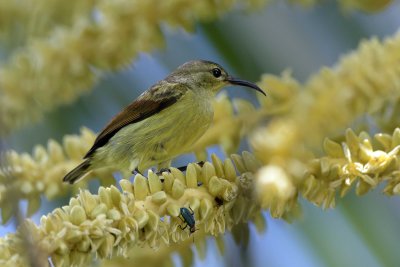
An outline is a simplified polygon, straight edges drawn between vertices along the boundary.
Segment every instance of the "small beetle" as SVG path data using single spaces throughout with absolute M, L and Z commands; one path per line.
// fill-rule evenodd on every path
M 189 207 L 189 209 L 183 207 L 181 208 L 180 209 L 180 214 L 182 217 L 183 218 L 179 217 L 185 224 L 184 228 L 180 225 L 179 224 L 179 228 L 183 230 L 187 228 L 189 225 L 190 234 L 194 233 L 197 229 L 195 227 L 194 211 Z M 190 212 L 189 210 L 190 208 Z

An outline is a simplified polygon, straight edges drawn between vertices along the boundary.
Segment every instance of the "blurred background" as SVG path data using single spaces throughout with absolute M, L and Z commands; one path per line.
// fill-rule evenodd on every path
M 194 32 L 188 33 L 181 29 L 173 29 L 167 26 L 162 28 L 166 39 L 164 48 L 140 55 L 124 70 L 102 75 L 93 92 L 85 95 L 70 105 L 61 107 L 47 114 L 43 121 L 16 131 L 6 140 L 6 146 L 21 152 L 30 152 L 36 144 L 44 144 L 51 138 L 60 141 L 64 135 L 78 133 L 80 127 L 85 126 L 98 132 L 119 110 L 128 104 L 151 85 L 164 77 L 182 63 L 194 59 L 204 59 L 218 62 L 233 75 L 254 82 L 260 79 L 261 74 L 270 73 L 278 75 L 285 70 L 291 70 L 293 77 L 303 82 L 322 67 L 334 65 L 342 55 L 356 48 L 361 40 L 374 36 L 384 38 L 398 31 L 400 24 L 400 1 L 394 1 L 381 11 L 373 13 L 364 13 L 360 11 L 343 11 L 335 1 L 325 1 L 310 8 L 282 2 L 272 4 L 259 10 L 235 10 L 210 23 L 197 24 Z M 225 234 L 226 243 L 224 255 L 220 255 L 214 241 L 209 240 L 206 259 L 194 261 L 196 266 L 400 266 L 399 242 L 400 238 L 400 201 L 398 197 L 387 198 L 377 189 L 361 198 L 349 193 L 344 199 L 339 199 L 334 210 L 322 210 L 302 200 L 303 217 L 290 224 L 282 220 L 272 219 L 266 211 L 267 230 L 260 235 L 251 224 L 249 244 L 235 244 L 230 234 Z M 229 87 L 226 91 L 230 97 L 241 97 L 256 103 L 254 95 L 247 90 Z M 40 216 L 67 202 L 67 197 L 56 202 L 46 203 L 33 219 L 39 223 Z M 14 225 L 11 221 L 7 226 L 0 226 L 1 236 L 14 231 Z M 175 162 L 179 166 L 194 160 L 194 155 L 188 155 Z M 210 152 L 222 153 L 217 147 L 211 147 Z M 181 265 L 179 257 L 175 257 L 177 267 Z

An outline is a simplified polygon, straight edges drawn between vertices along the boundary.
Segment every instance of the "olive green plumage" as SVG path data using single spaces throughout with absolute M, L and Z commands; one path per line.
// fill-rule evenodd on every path
M 169 167 L 171 160 L 180 154 L 189 150 L 193 143 L 203 135 L 210 125 L 213 119 L 212 100 L 216 93 L 223 87 L 230 84 L 246 86 L 266 94 L 254 84 L 233 78 L 218 64 L 208 61 L 197 60 L 185 63 L 164 79 L 152 86 L 112 119 L 97 137 L 92 147 L 84 157 L 84 162 L 67 174 L 63 180 L 72 184 L 81 179 L 92 170 L 106 167 L 121 171 L 124 173 L 131 172 L 136 169 L 141 171 L 155 165 L 161 168 Z

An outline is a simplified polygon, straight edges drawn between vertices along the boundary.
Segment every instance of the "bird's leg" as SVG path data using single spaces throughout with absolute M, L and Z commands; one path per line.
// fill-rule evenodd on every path
M 167 168 L 163 167 L 165 168 L 160 168 L 158 172 L 155 174 L 160 175 L 164 172 L 171 172 L 168 166 Z M 177 169 L 183 172 L 186 171 L 187 167 L 188 166 L 180 166 L 182 167 L 178 167 Z M 202 161 L 195 163 L 197 164 L 201 167 L 203 167 L 204 163 L 204 161 Z M 161 165 L 160 163 L 159 166 Z M 169 162 L 170 164 L 170 161 Z
M 141 174 L 142 176 L 142 174 L 139 170 L 137 166 L 132 172 L 132 174 L 136 175 L 137 174 Z
M 139 160 L 135 159 L 136 160 L 132 160 L 130 163 L 129 169 L 133 171 L 130 172 L 135 175 L 138 174 L 142 174 L 139 170 L 138 168 L 139 164 Z
M 158 172 L 155 174 L 160 175 L 162 175 L 163 172 L 170 172 L 170 169 L 169 168 L 171 164 L 171 160 L 167 160 L 169 161 L 162 162 L 158 164 Z
M 183 172 L 184 171 L 186 171 L 187 167 L 188 166 L 183 166 L 176 168 Z M 204 167 L 203 166 L 205 162 L 204 161 L 200 161 L 195 164 L 199 165 L 200 167 Z
M 169 168 L 163 168 L 159 169 L 159 171 L 155 174 L 159 175 L 162 175 L 163 172 L 169 172 L 170 173 L 171 172 Z

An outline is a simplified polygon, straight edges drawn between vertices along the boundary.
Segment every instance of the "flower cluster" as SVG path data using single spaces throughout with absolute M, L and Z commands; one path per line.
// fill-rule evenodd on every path
M 250 140 L 257 158 L 261 160 L 263 164 L 267 165 L 271 164 L 280 166 L 292 176 L 295 184 L 300 183 L 308 161 L 315 158 L 315 154 L 320 153 L 320 148 L 325 137 L 333 137 L 338 136 L 358 118 L 366 113 L 373 114 L 381 110 L 390 99 L 398 99 L 400 95 L 400 71 L 398 64 L 400 57 L 400 32 L 381 43 L 376 39 L 362 42 L 358 50 L 344 57 L 338 65 L 331 69 L 325 68 L 318 74 L 311 78 L 302 88 L 294 100 L 287 99 L 294 105 L 287 112 L 274 117 L 268 125 L 257 130 L 252 136 Z M 268 88 L 268 84 L 259 83 L 263 87 Z
M 28 201 L 28 216 L 32 215 L 40 206 L 40 198 L 43 194 L 46 198 L 51 199 L 64 195 L 67 191 L 68 186 L 62 183 L 62 177 L 69 171 L 78 165 L 94 141 L 95 137 L 95 133 L 86 128 L 82 128 L 80 135 L 66 135 L 63 140 L 62 145 L 53 140 L 49 140 L 46 148 L 39 145 L 35 147 L 32 156 L 26 153 L 20 154 L 14 151 L 10 151 L 6 152 L 6 168 L 0 170 L 0 208 L 2 211 L 2 221 L 4 225 L 12 216 L 12 207 L 8 201 L 10 199 L 7 195 L 12 194 L 19 199 L 24 199 Z M 233 102 L 236 106 L 237 114 L 234 113 L 234 108 L 232 102 L 228 100 L 227 96 L 222 94 L 214 102 L 215 114 L 213 124 L 204 136 L 196 143 L 192 149 L 198 156 L 200 160 L 206 160 L 205 150 L 208 145 L 221 144 L 228 155 L 236 150 L 243 132 L 235 130 L 241 128 L 245 123 L 250 124 L 246 120 L 248 112 L 254 112 L 254 107 L 247 101 L 235 99 Z M 90 172 L 90 177 L 98 177 L 102 185 L 110 185 L 116 183 L 111 173 L 116 170 L 101 169 Z M 89 179 L 85 179 L 77 185 L 74 185 L 73 190 L 77 191 L 77 188 L 85 188 L 86 184 Z M 220 127 L 232 128 L 232 131 L 225 131 Z M 252 124 L 256 124 L 254 119 Z
M 276 187 L 275 195 L 284 194 L 289 204 L 300 193 L 307 199 L 323 207 L 334 207 L 337 190 L 343 195 L 355 182 L 357 186 L 357 194 L 363 194 L 384 180 L 389 180 L 385 190 L 386 194 L 397 194 L 398 177 L 395 170 L 398 150 L 396 141 L 387 143 L 384 150 L 374 150 L 370 144 L 371 140 L 364 132 L 359 138 L 349 129 L 346 133 L 346 141 L 342 146 L 331 141 L 324 141 L 324 148 L 329 157 L 316 157 L 324 138 L 328 136 L 339 138 L 346 127 L 350 126 L 360 116 L 370 112 L 377 121 L 388 121 L 385 116 L 386 104 L 400 97 L 400 70 L 397 65 L 400 59 L 400 33 L 381 43 L 375 39 L 363 42 L 358 50 L 343 58 L 339 64 L 331 69 L 325 68 L 306 83 L 301 90 L 295 90 L 294 99 L 290 97 L 283 98 L 291 105 L 272 119 L 267 126 L 262 127 L 253 133 L 250 139 L 255 155 L 266 166 L 259 170 L 257 183 L 260 187 Z M 388 134 L 380 134 L 376 139 L 388 138 Z M 268 84 L 265 79 L 259 84 L 268 88 Z M 266 197 L 260 194 L 261 204 Z M 391 140 L 396 140 L 396 131 Z M 396 107 L 396 102 L 392 106 Z
M 154 248 L 188 239 L 189 232 L 178 229 L 182 222 L 180 217 L 180 207 L 190 207 L 195 213 L 196 228 L 200 234 L 219 235 L 230 229 L 235 225 L 248 221 L 260 213 L 260 206 L 254 201 L 252 183 L 248 176 L 259 164 L 250 153 L 244 152 L 242 156 L 234 155 L 223 162 L 213 154 L 211 162 L 207 162 L 201 167 L 195 164 L 189 164 L 185 174 L 174 168 L 160 176 L 150 171 L 147 178 L 139 174 L 135 176 L 133 183 L 124 179 L 119 182 L 121 190 L 114 186 L 108 187 L 100 187 L 97 194 L 93 194 L 86 190 L 80 192 L 77 197 L 71 199 L 69 205 L 58 208 L 46 216 L 42 216 L 39 227 L 28 220 L 23 227 L 29 229 L 31 237 L 46 257 L 50 256 L 53 263 L 57 266 L 85 266 L 92 261 L 94 256 L 101 258 L 110 258 L 113 254 L 126 256 L 130 248 L 146 246 Z M 17 266 L 27 266 L 19 228 L 17 234 L 11 234 L 0 240 L 0 262 L 4 267 L 11 262 Z M 239 172 L 238 177 L 234 165 Z
M 80 162 L 83 156 L 95 139 L 95 134 L 86 128 L 82 128 L 80 136 L 69 135 L 65 136 L 62 145 L 53 140 L 48 141 L 47 149 L 40 145 L 36 146 L 32 155 L 26 153 L 20 154 L 14 151 L 9 151 L 5 153 L 6 162 L 6 166 L 0 170 L 0 206 L 2 214 L 2 224 L 6 223 L 13 214 L 12 207 L 9 203 L 10 199 L 26 199 L 28 202 L 28 215 L 32 215 L 40 206 L 40 199 L 42 195 L 46 196 L 49 200 L 67 193 L 67 188 L 61 181 L 63 176 Z M 96 175 L 102 177 L 107 176 L 97 172 Z M 13 194 L 13 198 L 10 198 L 8 194 Z
M 34 2 L 22 0 L 20 1 L 2 1 L 0 4 L 0 39 L 2 43 L 6 45 L 8 49 L 13 51 L 27 44 L 28 40 L 45 37 L 58 27 L 69 27 L 75 20 L 90 14 L 96 1 L 86 1 L 72 0 L 67 3 L 63 2 L 55 2 L 47 0 L 39 0 Z
M 392 135 L 384 134 L 377 134 L 373 139 L 366 132 L 361 132 L 358 136 L 350 129 L 346 130 L 345 141 L 340 144 L 326 138 L 324 144 L 324 150 L 327 156 L 316 159 L 310 162 L 308 171 L 306 173 L 304 182 L 300 189 L 301 194 L 310 201 L 325 208 L 335 206 L 335 197 L 338 192 L 340 196 L 344 196 L 355 184 L 357 194 L 361 195 L 366 193 L 384 181 L 388 181 L 384 189 L 385 194 L 391 195 L 400 193 L 400 175 L 399 171 L 400 165 L 400 130 L 398 127 Z

